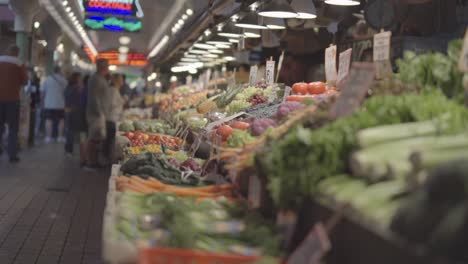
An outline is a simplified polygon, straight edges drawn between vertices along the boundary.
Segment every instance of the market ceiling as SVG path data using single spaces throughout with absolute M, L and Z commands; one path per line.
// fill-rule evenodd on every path
M 188 22 L 198 12 L 202 11 L 208 4 L 209 0 L 79 0 L 39 0 L 49 13 L 53 17 L 64 32 L 77 45 L 83 47 L 92 58 L 101 57 L 112 58 L 118 61 L 119 55 L 126 54 L 129 62 L 136 61 L 135 66 L 144 66 L 140 63 L 145 60 L 158 43 L 176 22 L 184 15 L 183 23 Z
M 134 66 L 145 66 L 150 61 L 162 61 L 174 56 L 177 51 L 186 50 L 203 34 L 205 29 L 214 27 L 218 23 L 227 19 L 240 11 L 245 11 L 240 14 L 242 18 L 253 4 L 266 3 L 277 2 L 286 2 L 289 9 L 289 3 L 285 0 L 264 0 L 260 1 L 248 0 L 39 0 L 61 28 L 77 46 L 83 47 L 90 58 L 94 60 L 100 57 L 110 59 L 112 64 L 118 64 Z M 343 1 L 360 3 L 353 0 L 326 0 L 330 2 Z M 294 2 L 306 2 L 302 0 L 294 0 L 292 4 L 294 7 Z

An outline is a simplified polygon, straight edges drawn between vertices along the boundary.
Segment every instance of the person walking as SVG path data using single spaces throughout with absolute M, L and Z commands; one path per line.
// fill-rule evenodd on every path
M 45 80 L 41 87 L 41 91 L 43 95 L 45 113 L 46 125 L 46 135 L 45 142 L 49 144 L 52 140 L 56 142 L 65 142 L 63 135 L 63 125 L 65 102 L 65 98 L 64 94 L 67 86 L 67 80 L 62 76 L 60 67 L 55 67 L 54 73 L 48 76 Z
M 30 68 L 28 73 L 29 77 L 28 84 L 28 91 L 30 95 L 31 102 L 30 103 L 30 118 L 29 127 L 28 144 L 31 148 L 35 144 L 37 117 L 37 112 L 40 108 L 41 95 L 40 88 L 40 80 L 33 68 Z
M 104 142 L 103 149 L 103 153 L 108 162 L 112 162 L 112 157 L 113 149 L 115 144 L 116 132 L 116 122 L 119 120 L 123 110 L 124 101 L 121 95 L 121 90 L 124 84 L 124 80 L 121 74 L 115 74 L 111 76 L 111 83 L 110 88 L 107 89 L 105 95 L 104 108 L 104 112 L 106 120 L 106 138 Z
M 9 161 L 12 163 L 16 163 L 20 161 L 18 154 L 18 135 L 20 111 L 20 91 L 22 86 L 26 84 L 27 80 L 27 72 L 25 66 L 18 58 L 20 49 L 16 46 L 10 46 L 4 56 L 0 56 L 0 82 L 1 86 L 0 91 L 0 149 L 2 149 L 1 145 L 1 141 L 5 127 L 5 125 L 8 125 L 8 145 L 7 150 L 9 157 Z
M 77 72 L 73 72 L 69 79 L 68 85 L 65 91 L 65 150 L 66 154 L 70 156 L 73 154 L 75 139 L 75 135 L 79 132 L 80 126 L 80 121 L 81 93 L 83 89 L 81 74 Z
M 109 73 L 109 64 L 107 59 L 98 59 L 96 62 L 96 73 L 90 77 L 88 83 L 86 116 L 88 128 L 88 139 L 87 150 L 88 154 L 87 167 L 93 169 L 101 167 L 98 160 L 99 154 L 99 146 L 105 138 L 106 126 L 106 118 L 104 112 L 104 103 L 106 91 L 110 88 L 106 78 Z

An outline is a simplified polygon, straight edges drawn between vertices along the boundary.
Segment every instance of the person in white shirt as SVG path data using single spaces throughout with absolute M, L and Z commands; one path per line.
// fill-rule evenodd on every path
M 104 115 L 106 119 L 106 138 L 104 142 L 103 151 L 104 156 L 110 161 L 112 157 L 112 151 L 115 144 L 116 123 L 120 118 L 123 111 L 124 100 L 121 96 L 120 90 L 122 89 L 124 83 L 122 75 L 118 74 L 113 74 L 111 78 L 111 83 L 109 88 L 105 92 L 103 108 L 104 108 Z
M 64 117 L 65 99 L 65 90 L 67 86 L 67 80 L 62 76 L 60 67 L 55 67 L 54 73 L 48 76 L 42 84 L 41 89 L 44 107 L 45 111 L 46 127 L 46 135 L 45 142 L 48 143 L 52 140 L 60 142 L 64 142 L 65 140 L 63 136 L 63 128 L 64 124 L 63 121 Z

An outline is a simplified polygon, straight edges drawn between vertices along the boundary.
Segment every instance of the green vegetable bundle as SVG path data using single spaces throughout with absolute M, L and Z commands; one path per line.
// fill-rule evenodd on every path
M 337 120 L 316 130 L 307 129 L 307 123 L 303 126 L 299 126 L 291 131 L 282 139 L 273 143 L 263 154 L 257 158 L 257 165 L 269 178 L 268 188 L 275 204 L 279 207 L 286 208 L 297 206 L 305 197 L 315 193 L 318 182 L 327 177 L 349 171 L 349 156 L 358 146 L 357 134 L 360 130 L 381 125 L 423 121 L 445 116 L 448 127 L 447 133 L 460 131 L 467 127 L 468 119 L 468 113 L 464 107 L 449 100 L 439 92 L 433 92 L 420 95 L 414 94 L 407 94 L 399 96 L 376 96 L 366 101 L 361 110 L 348 117 Z
M 231 253 L 245 255 L 253 253 L 260 255 L 279 256 L 279 238 L 274 229 L 274 225 L 253 212 L 249 214 L 246 208 L 238 204 L 229 203 L 224 200 L 206 200 L 198 203 L 195 198 L 183 198 L 163 193 L 157 193 L 149 195 L 145 195 L 128 192 L 124 192 L 119 202 L 121 214 L 118 228 L 127 238 L 132 239 L 136 238 L 154 240 L 160 246 L 166 247 L 190 249 L 222 253 Z M 160 236 L 161 232 L 167 235 Z
M 399 68 L 399 73 L 396 77 L 407 84 L 413 84 L 418 86 L 424 90 L 429 90 L 440 89 L 447 97 L 455 99 L 460 102 L 463 102 L 464 94 L 463 82 L 464 74 L 458 70 L 458 63 L 462 46 L 462 40 L 456 40 L 449 43 L 447 55 L 440 53 L 426 53 L 418 55 L 411 51 L 406 51 L 402 59 L 396 61 Z

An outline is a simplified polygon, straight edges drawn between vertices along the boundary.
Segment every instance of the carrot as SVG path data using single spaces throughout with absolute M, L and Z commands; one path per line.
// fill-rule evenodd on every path
M 147 194 L 148 194 L 148 191 L 140 188 L 139 186 L 136 186 L 132 184 L 128 183 L 122 183 L 121 188 L 122 186 L 122 191 L 128 190 L 140 193 Z
M 148 181 L 153 183 L 154 186 L 158 186 L 162 188 L 166 187 L 167 185 L 152 177 L 150 177 L 149 176 Z
M 116 181 L 117 183 L 122 182 L 127 182 L 129 181 L 128 177 L 124 176 L 118 176 L 117 178 L 116 176 Z
M 143 183 L 136 179 L 132 178 L 130 178 L 130 184 L 135 186 L 142 190 L 146 193 L 150 193 L 155 192 L 155 190 L 149 187 Z

